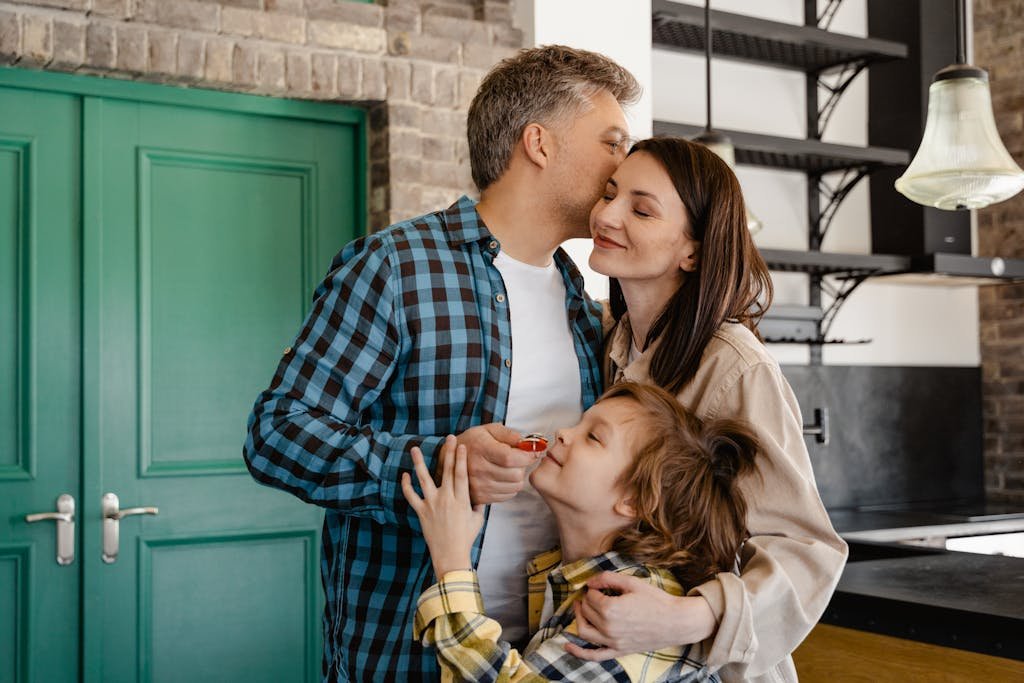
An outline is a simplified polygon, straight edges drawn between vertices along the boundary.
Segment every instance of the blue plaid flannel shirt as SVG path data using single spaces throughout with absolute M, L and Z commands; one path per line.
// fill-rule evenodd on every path
M 325 592 L 323 673 L 326 681 L 435 681 L 439 674 L 435 655 L 411 637 L 417 598 L 434 580 L 418 521 L 400 491 L 400 473 L 412 470 L 410 447 L 421 446 L 430 467 L 445 435 L 505 419 L 513 354 L 508 304 L 502 278 L 492 262 L 501 247 L 482 222 L 472 200 L 464 196 L 446 210 L 409 220 L 350 243 L 339 254 L 315 294 L 312 308 L 294 344 L 282 358 L 269 388 L 259 396 L 249 419 L 244 455 L 252 476 L 261 483 L 288 491 L 305 501 L 325 507 L 321 569 Z M 594 402 L 601 388 L 599 358 L 602 339 L 600 307 L 584 295 L 582 277 L 562 249 L 554 257 L 567 287 L 566 309 L 579 360 L 584 410 Z M 474 567 L 479 557 L 482 533 L 473 552 Z

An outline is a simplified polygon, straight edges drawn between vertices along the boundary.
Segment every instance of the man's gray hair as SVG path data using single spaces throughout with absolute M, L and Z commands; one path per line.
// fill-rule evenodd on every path
M 602 90 L 609 92 L 623 106 L 635 103 L 641 94 L 641 87 L 631 73 L 610 59 L 598 53 L 557 45 L 525 49 L 498 63 L 483 80 L 469 108 L 467 127 L 472 176 L 477 188 L 482 191 L 498 179 L 507 169 L 513 150 L 526 126 L 531 123 L 550 125 L 565 116 L 582 114 L 590 105 L 590 97 Z

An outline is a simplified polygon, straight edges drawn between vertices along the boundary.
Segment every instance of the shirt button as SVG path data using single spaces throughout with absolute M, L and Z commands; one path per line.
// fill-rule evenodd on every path
M 507 368 L 511 368 L 512 363 L 510 359 L 505 359 L 504 362 L 505 367 Z
M 495 298 L 498 303 L 503 303 L 505 300 L 505 295 L 498 293 Z
M 498 242 L 494 240 L 493 240 L 489 242 L 488 247 L 489 249 L 493 250 L 498 248 Z
M 283 355 L 287 355 L 292 352 L 292 347 L 290 346 L 284 349 Z

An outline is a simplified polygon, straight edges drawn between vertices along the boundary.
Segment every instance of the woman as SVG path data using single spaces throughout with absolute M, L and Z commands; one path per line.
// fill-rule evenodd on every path
M 624 380 L 654 383 L 668 390 L 701 419 L 732 418 L 750 423 L 763 447 L 757 462 L 758 475 L 740 480 L 749 506 L 747 520 L 750 537 L 740 552 L 740 574 L 722 573 L 680 598 L 667 598 L 626 577 L 604 574 L 594 580 L 577 610 L 581 637 L 605 648 L 591 651 L 569 645 L 570 652 L 583 659 L 601 659 L 632 651 L 657 649 L 666 645 L 708 641 L 708 666 L 727 680 L 797 680 L 790 655 L 823 613 L 846 560 L 846 545 L 833 529 L 818 494 L 804 440 L 798 404 L 776 361 L 766 352 L 754 325 L 770 303 L 772 290 L 768 272 L 746 229 L 745 209 L 738 181 L 725 163 L 704 146 L 677 138 L 656 138 L 639 142 L 609 181 L 604 195 L 590 213 L 594 247 L 589 266 L 611 278 L 611 311 L 614 324 L 606 339 L 605 385 Z

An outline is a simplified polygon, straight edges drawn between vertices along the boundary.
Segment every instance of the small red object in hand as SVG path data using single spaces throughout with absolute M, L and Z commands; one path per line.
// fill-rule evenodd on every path
M 547 440 L 542 434 L 528 434 L 521 439 L 517 444 L 516 447 L 522 450 L 535 453 L 545 451 L 547 448 Z

